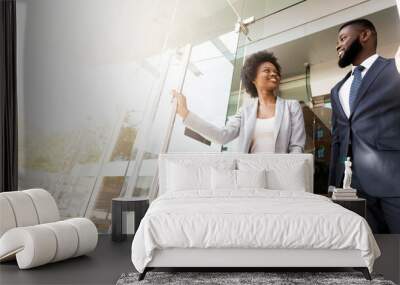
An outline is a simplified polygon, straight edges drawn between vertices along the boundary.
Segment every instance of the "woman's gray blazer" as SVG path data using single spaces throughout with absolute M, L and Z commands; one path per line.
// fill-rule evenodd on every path
M 250 149 L 250 145 L 252 140 L 257 117 L 258 99 L 253 102 L 241 108 L 237 114 L 229 118 L 225 126 L 221 128 L 213 125 L 202 119 L 191 111 L 183 121 L 184 125 L 212 141 L 221 144 L 225 144 L 239 137 L 239 147 L 238 151 L 248 153 Z M 302 109 L 298 101 L 294 100 L 288 100 L 277 97 L 276 105 L 274 134 L 275 144 L 275 153 L 300 153 L 304 151 L 306 136 L 305 131 L 303 114 Z

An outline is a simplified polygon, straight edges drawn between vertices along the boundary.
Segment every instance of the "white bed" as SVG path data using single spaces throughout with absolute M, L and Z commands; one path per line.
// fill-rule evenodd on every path
M 374 260 L 381 254 L 367 223 L 362 217 L 332 202 L 328 198 L 318 195 L 312 194 L 313 156 L 306 154 L 291 155 L 279 154 L 185 154 L 161 154 L 159 161 L 160 184 L 158 196 L 153 202 L 141 223 L 134 238 L 132 246 L 132 261 L 137 270 L 142 273 L 141 279 L 149 268 L 160 267 L 350 267 L 365 269 L 363 272 L 367 279 L 373 267 Z M 262 188 L 260 183 L 265 177 L 266 183 Z

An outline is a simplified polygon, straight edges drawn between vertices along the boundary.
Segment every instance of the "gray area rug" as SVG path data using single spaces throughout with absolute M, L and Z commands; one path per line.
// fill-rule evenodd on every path
M 363 284 L 396 285 L 392 281 L 384 280 L 382 276 L 378 275 L 372 275 L 373 281 L 366 280 L 361 273 L 357 272 L 148 272 L 144 280 L 138 281 L 139 273 L 134 273 L 122 274 L 116 284 L 118 285 L 155 284 L 159 285 L 168 284 L 174 285 L 195 284 L 211 284 L 216 285 L 220 284 L 224 285 L 241 284 L 271 284 L 275 285 L 309 284 L 339 285 L 354 284 Z

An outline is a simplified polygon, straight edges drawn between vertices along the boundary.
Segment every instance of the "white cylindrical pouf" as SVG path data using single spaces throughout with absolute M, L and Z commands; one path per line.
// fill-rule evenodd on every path
M 98 235 L 97 228 L 91 220 L 84 218 L 73 218 L 63 221 L 71 224 L 77 230 L 79 242 L 78 243 L 78 249 L 74 256 L 77 256 L 85 254 L 95 249 L 98 239 Z
M 14 191 L 10 192 L 2 193 L 3 197 L 5 197 L 9 201 L 14 213 L 16 222 L 16 226 L 19 227 L 30 226 L 38 224 L 38 216 L 34 205 L 32 200 L 28 194 L 24 193 L 24 191 Z
M 56 262 L 62 260 L 67 259 L 74 256 L 78 248 L 78 235 L 74 227 L 69 223 L 62 221 L 58 221 L 60 222 L 49 223 L 41 225 L 44 227 L 47 227 L 53 231 L 56 237 L 57 244 L 57 248 L 56 253 L 54 257 L 50 262 Z
M 10 229 L 15 228 L 16 226 L 16 222 L 12 207 L 10 203 L 7 198 L 0 195 L 0 237 L 6 232 Z
M 0 193 L 0 261 L 4 261 L 16 258 L 20 269 L 26 269 L 82 255 L 94 250 L 98 241 L 98 234 L 97 229 L 93 222 L 85 218 L 75 218 L 63 221 L 57 221 L 60 217 L 58 209 L 55 201 L 51 194 L 42 189 L 31 189 L 23 191 L 16 191 L 4 193 Z
M 46 227 L 39 225 L 34 226 L 11 229 L 2 236 L 1 241 L 2 248 L 12 253 L 19 250 L 16 254 L 17 263 L 20 269 L 26 269 L 42 265 L 51 262 L 55 255 L 57 246 L 56 237 L 53 231 Z
M 39 219 L 39 224 L 41 224 L 59 221 L 60 217 L 57 205 L 54 199 L 50 193 L 43 189 L 30 189 L 23 191 L 25 194 L 29 195 L 33 202 Z

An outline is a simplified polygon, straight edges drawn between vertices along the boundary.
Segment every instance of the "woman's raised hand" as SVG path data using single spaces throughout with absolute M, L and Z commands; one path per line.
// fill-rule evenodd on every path
M 187 109 L 186 97 L 182 94 L 175 90 L 176 89 L 172 90 L 172 94 L 173 98 L 176 98 L 177 104 L 177 108 L 176 113 L 183 119 L 185 119 L 189 112 L 188 107 Z
M 398 72 L 400 73 L 400 47 L 399 45 L 397 52 L 395 56 L 395 60 Z

